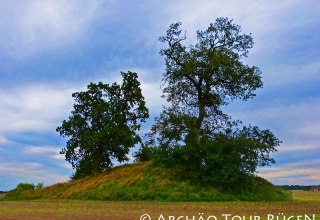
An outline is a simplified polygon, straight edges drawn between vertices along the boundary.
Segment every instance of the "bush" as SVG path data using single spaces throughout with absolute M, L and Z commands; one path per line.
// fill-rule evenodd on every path
M 44 184 L 42 183 L 38 183 L 36 186 L 34 183 L 30 183 L 24 182 L 26 183 L 19 183 L 16 187 L 16 188 L 11 191 L 7 193 L 4 199 L 7 200 L 19 200 L 34 199 L 39 198 L 40 192 L 44 187 Z
M 29 183 L 25 182 L 26 183 L 19 183 L 14 190 L 15 191 L 19 193 L 27 191 L 30 191 L 35 190 L 35 185 L 33 183 Z

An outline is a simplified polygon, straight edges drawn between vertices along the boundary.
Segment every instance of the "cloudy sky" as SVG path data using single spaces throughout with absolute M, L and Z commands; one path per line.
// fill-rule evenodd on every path
M 164 70 L 164 62 L 158 51 L 164 46 L 156 39 L 164 34 L 171 23 L 181 21 L 187 32 L 188 42 L 193 43 L 195 39 L 195 31 L 204 29 L 219 16 L 233 18 L 235 23 L 241 25 L 244 33 L 252 33 L 255 44 L 245 62 L 260 67 L 263 73 L 264 88 L 257 91 L 257 97 L 245 103 L 233 103 L 224 109 L 235 119 L 240 119 L 246 124 L 257 125 L 263 129 L 270 128 L 283 142 L 274 156 L 277 162 L 272 168 L 261 168 L 257 173 L 275 184 L 320 184 L 320 44 L 320 3 L 315 0 L 261 0 L 257 1 L 241 0 L 172 0 L 168 1 L 130 0 L 119 1 L 111 0 L 0 0 L 0 174 L 0 190 L 11 190 L 19 182 L 43 182 L 47 185 L 68 180 L 73 171 L 70 166 L 59 152 L 66 142 L 54 131 L 70 113 L 73 103 L 71 93 L 85 89 L 87 83 L 100 81 L 111 83 L 120 79 L 120 71 L 138 71 L 151 116 L 143 130 L 148 130 L 153 119 L 160 111 L 162 103 L 160 85 L 161 75 Z

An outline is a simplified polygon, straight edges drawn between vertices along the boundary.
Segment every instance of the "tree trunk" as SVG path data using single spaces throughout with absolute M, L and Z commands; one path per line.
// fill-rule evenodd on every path
M 198 117 L 196 121 L 196 125 L 195 125 L 197 130 L 200 131 L 202 123 L 205 117 L 205 106 L 202 101 L 201 103 L 200 101 L 199 106 L 199 110 Z
M 197 143 L 200 143 L 201 137 L 202 136 L 201 133 L 201 128 L 203 121 L 205 117 L 205 106 L 203 101 L 201 99 L 199 102 L 199 110 L 197 119 L 195 123 L 195 134 L 193 135 L 196 135 L 195 141 L 196 139 Z

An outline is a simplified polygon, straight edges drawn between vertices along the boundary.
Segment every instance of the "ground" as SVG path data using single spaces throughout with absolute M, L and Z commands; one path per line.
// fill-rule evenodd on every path
M 286 217 L 293 216 L 308 214 L 309 215 L 316 214 L 316 220 L 320 220 L 320 192 L 293 192 L 294 201 L 286 202 L 194 202 L 113 202 L 78 200 L 44 200 L 22 201 L 14 201 L 10 202 L 4 201 L 0 201 L 0 219 L 74 219 L 78 220 L 85 219 L 129 220 L 139 220 L 143 214 L 149 214 L 154 219 L 158 219 L 163 215 L 164 219 L 169 219 L 169 216 L 175 216 L 175 220 L 180 216 L 185 216 L 180 220 L 189 219 L 194 219 L 198 220 L 202 213 L 205 220 L 209 216 L 214 215 L 222 219 L 221 214 L 230 214 L 233 216 L 260 216 L 261 220 L 266 219 L 268 214 L 278 215 L 282 212 Z M 151 220 L 145 217 L 141 220 Z M 282 216 L 279 220 L 284 220 Z M 237 218 L 232 220 L 241 220 Z

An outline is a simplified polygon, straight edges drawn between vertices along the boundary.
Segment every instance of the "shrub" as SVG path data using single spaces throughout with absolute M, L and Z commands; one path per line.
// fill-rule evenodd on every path
M 19 183 L 14 190 L 15 191 L 19 193 L 27 191 L 30 191 L 35 190 L 35 185 L 33 183 L 29 183 L 25 182 L 26 183 Z
M 44 184 L 42 183 L 38 183 L 36 186 L 34 183 L 30 183 L 24 182 L 26 183 L 19 183 L 16 187 L 16 188 L 9 192 L 8 192 L 4 198 L 6 200 L 19 200 L 34 199 L 39 198 L 40 194 L 40 190 L 44 188 Z

